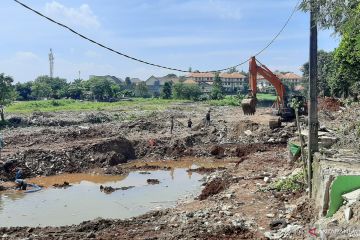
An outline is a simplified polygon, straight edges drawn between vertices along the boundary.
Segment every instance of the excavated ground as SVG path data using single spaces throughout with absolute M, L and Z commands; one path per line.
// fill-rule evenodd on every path
M 20 116 L 30 118 L 32 123 L 22 127 L 4 130 L 4 135 L 6 146 L 2 154 L 2 160 L 13 160 L 14 164 L 24 170 L 26 177 L 64 173 L 98 171 L 109 174 L 117 174 L 136 169 L 156 168 L 146 164 L 138 165 L 122 164 L 136 159 L 146 162 L 158 160 L 180 162 L 184 159 L 206 159 L 227 162 L 224 166 L 213 171 L 205 168 L 197 170 L 206 174 L 203 191 L 197 199 L 180 203 L 174 208 L 152 212 L 129 220 L 95 220 L 72 226 L 36 228 L 0 228 L 0 237 L 7 239 L 27 238 L 32 239 L 82 239 L 86 238 L 109 239 L 264 239 L 272 229 L 297 226 L 296 230 L 288 230 L 286 237 L 293 239 L 302 239 L 308 235 L 306 227 L 312 213 L 311 204 L 305 202 L 304 193 L 265 191 L 261 190 L 276 180 L 291 173 L 296 166 L 288 163 L 287 139 L 294 136 L 295 127 L 291 122 L 278 129 L 270 130 L 267 124 L 269 117 L 264 110 L 259 110 L 255 116 L 244 116 L 238 107 L 221 107 L 213 108 L 211 126 L 204 128 L 203 119 L 208 109 L 206 105 L 191 104 L 182 106 L 174 106 L 169 110 L 152 112 L 146 116 L 138 116 L 134 121 L 114 121 L 114 112 L 102 112 L 102 116 L 106 115 L 107 122 L 94 124 L 80 120 L 78 113 L 66 113 L 68 120 L 62 120 L 62 126 L 54 125 L 56 113 L 42 116 L 40 122 L 33 119 L 39 119 L 39 113 L 35 116 Z M 7 181 L 12 180 L 14 176 L 1 170 L 0 180 Z M 174 134 L 170 134 L 170 115 L 175 117 Z M 189 116 L 195 124 L 191 130 L 186 127 Z

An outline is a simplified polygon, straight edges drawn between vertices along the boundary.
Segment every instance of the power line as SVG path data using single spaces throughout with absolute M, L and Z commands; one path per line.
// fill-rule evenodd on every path
M 46 19 L 66 29 L 84 39 L 92 43 L 110 51 L 117 54 L 129 59 L 145 64 L 156 67 L 180 72 L 189 73 L 189 70 L 184 70 L 172 67 L 169 67 L 153 63 L 134 57 L 118 51 L 114 49 L 96 41 L 80 33 L 64 24 L 57 21 L 45 15 L 23 3 L 17 0 L 13 0 L 25 8 Z M 268 48 L 271 46 L 284 30 L 297 10 L 301 0 L 298 0 L 295 6 L 287 20 L 281 29 L 267 45 L 255 54 L 253 56 L 257 56 L 264 52 Z M 216 70 L 204 71 L 200 73 L 219 72 L 225 71 L 227 70 L 238 67 L 248 62 L 251 59 L 249 58 L 244 61 L 234 66 L 229 67 L 222 69 Z

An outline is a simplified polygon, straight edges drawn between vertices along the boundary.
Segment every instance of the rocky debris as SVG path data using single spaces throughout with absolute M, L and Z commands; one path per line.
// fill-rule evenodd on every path
M 344 211 L 344 217 L 347 222 L 349 222 L 352 217 L 353 213 L 351 208 L 350 207 L 346 207 Z
M 0 191 L 5 191 L 6 189 L 4 186 L 0 185 Z
M 63 184 L 54 184 L 53 187 L 56 188 L 67 188 L 73 186 L 69 184 L 71 183 L 64 181 Z
M 100 191 L 105 193 L 108 194 L 109 194 L 115 191 L 122 190 L 126 190 L 134 188 L 134 186 L 128 186 L 116 188 L 114 188 L 110 186 L 106 186 L 100 185 Z
M 142 171 L 140 172 L 139 173 L 139 174 L 146 175 L 152 174 L 150 172 Z
M 213 173 L 214 172 L 225 170 L 227 168 L 222 167 L 214 168 L 198 167 L 200 168 L 191 169 L 193 168 L 187 170 L 187 172 L 195 172 L 201 174 Z
M 286 228 L 281 228 L 280 230 L 276 230 L 269 232 L 265 232 L 264 235 L 269 239 L 292 239 L 292 235 L 298 235 L 299 230 L 300 231 L 304 231 L 303 228 L 303 226 L 290 224 L 285 227 Z
M 346 205 L 350 205 L 360 200 L 360 189 L 357 189 L 357 190 L 347 193 L 343 195 L 342 196 L 347 203 Z
M 275 220 L 271 221 L 269 225 L 271 230 L 277 230 L 281 228 L 283 228 L 287 226 L 287 224 L 286 220 L 282 219 L 278 219 L 280 220 Z
M 217 172 L 213 175 L 208 176 L 205 184 L 205 188 L 203 189 L 201 193 L 198 197 L 199 201 L 204 200 L 225 190 L 228 188 L 233 180 L 232 177 L 224 172 L 221 176 Z
M 101 142 L 82 146 L 73 146 L 72 148 L 48 150 L 40 149 L 31 149 L 16 153 L 7 159 L 17 161 L 17 166 L 22 168 L 26 177 L 32 177 L 36 175 L 52 175 L 63 172 L 70 172 L 68 173 L 80 172 L 91 168 L 100 167 L 105 167 L 114 166 L 118 164 L 127 162 L 128 160 L 135 159 L 135 152 L 131 142 L 125 138 L 119 137 L 105 139 Z
M 147 183 L 150 184 L 154 185 L 155 184 L 160 184 L 160 181 L 157 179 L 147 179 Z
M 92 123 L 99 123 L 110 122 L 111 120 L 111 118 L 107 115 L 101 112 L 96 112 L 98 113 L 92 113 L 86 114 L 85 118 L 85 122 Z
M 341 102 L 339 100 L 332 97 L 326 97 L 324 98 L 319 98 L 318 101 L 318 108 L 321 110 L 331 111 L 334 112 L 339 111 L 341 106 L 342 106 Z
M 212 146 L 210 150 L 210 154 L 217 157 L 217 158 L 221 158 L 225 156 L 224 155 L 225 149 L 223 147 L 216 145 L 214 146 Z

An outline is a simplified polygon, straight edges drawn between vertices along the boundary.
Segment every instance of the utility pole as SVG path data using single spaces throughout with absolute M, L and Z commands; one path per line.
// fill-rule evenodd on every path
M 51 80 L 53 78 L 54 62 L 54 57 L 51 47 L 50 50 L 49 56 L 50 72 L 50 76 Z
M 314 153 L 318 151 L 318 126 L 317 101 L 317 27 L 316 14 L 318 11 L 318 5 L 316 0 L 310 0 L 310 38 L 309 71 L 309 125 L 308 148 L 308 159 L 307 163 L 308 169 L 308 178 L 309 196 L 312 197 L 312 167 L 313 157 Z

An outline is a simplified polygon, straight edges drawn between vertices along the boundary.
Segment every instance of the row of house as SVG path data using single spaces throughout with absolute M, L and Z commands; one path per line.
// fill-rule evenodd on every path
M 171 82 L 174 84 L 181 82 L 185 84 L 198 84 L 203 93 L 210 93 L 212 88 L 215 77 L 215 73 L 207 73 L 193 72 L 188 75 L 183 77 L 177 77 L 176 75 L 170 74 L 166 76 L 160 77 L 151 76 L 147 80 L 143 81 L 137 78 L 131 78 L 130 81 L 134 84 L 139 84 L 140 82 L 144 82 L 148 88 L 150 93 L 154 95 L 160 94 L 162 89 L 166 82 Z M 219 76 L 222 82 L 223 87 L 226 93 L 235 93 L 243 90 L 245 86 L 248 82 L 247 76 L 243 74 L 238 72 L 232 73 L 220 73 Z M 302 77 L 292 72 L 286 73 L 278 73 L 276 74 L 281 80 L 284 84 L 291 83 L 297 85 L 301 84 L 302 80 Z M 267 88 L 272 87 L 270 83 L 260 75 L 258 77 L 257 86 L 260 91 Z M 91 75 L 90 77 L 99 77 L 107 79 L 112 80 L 117 83 L 122 83 L 125 81 L 123 79 L 112 76 L 95 76 Z

